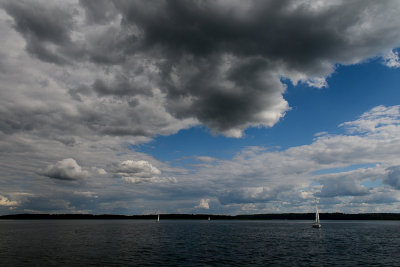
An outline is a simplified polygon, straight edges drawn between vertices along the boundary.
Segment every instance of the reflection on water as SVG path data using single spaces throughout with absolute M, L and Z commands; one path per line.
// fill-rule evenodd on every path
M 0 220 L 0 266 L 9 266 L 56 265 L 60 266 L 83 265 L 123 265 L 146 266 L 232 266 L 255 265 L 264 266 L 274 264 L 280 265 L 328 266 L 337 265 L 341 266 L 366 265 L 392 266 L 400 264 L 399 246 L 400 242 L 400 222 L 394 221 L 324 221 L 321 229 L 312 228 L 309 221 L 196 221 L 162 220 L 158 223 L 154 221 L 120 220 L 64 220 L 44 221 L 38 220 L 24 221 Z

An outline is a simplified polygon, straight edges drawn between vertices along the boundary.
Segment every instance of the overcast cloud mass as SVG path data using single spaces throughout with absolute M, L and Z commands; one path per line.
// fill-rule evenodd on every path
M 195 158 L 199 163 L 189 168 L 179 168 L 132 149 L 131 145 L 144 144 L 161 135 L 167 136 L 198 125 L 205 125 L 213 134 L 242 139 L 244 131 L 250 127 L 273 127 L 291 109 L 284 97 L 287 84 L 305 84 L 316 89 L 330 86 L 326 81 L 339 65 L 360 64 L 377 57 L 389 68 L 400 68 L 399 57 L 395 50 L 400 46 L 400 5 L 398 1 L 369 1 L 362 0 L 340 1 L 129 1 L 89 1 L 1 1 L 0 6 L 0 163 L 0 213 L 37 212 L 149 213 L 157 211 L 175 212 L 255 213 L 262 212 L 307 211 L 315 196 L 327 210 L 356 211 L 370 210 L 372 202 L 374 211 L 395 210 L 400 202 L 400 106 L 377 106 L 351 121 L 337 125 L 347 133 L 337 135 L 321 134 L 310 144 L 273 152 L 261 146 L 246 148 L 229 161 L 204 156 Z M 345 167 L 362 165 L 340 172 L 320 171 Z

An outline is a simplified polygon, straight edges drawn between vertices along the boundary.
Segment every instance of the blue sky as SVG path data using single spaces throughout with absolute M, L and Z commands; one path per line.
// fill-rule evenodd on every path
M 5 0 L 0 2 L 0 103 L 0 214 L 19 213 L 93 213 L 97 214 L 206 213 L 239 214 L 313 211 L 316 198 L 322 212 L 400 212 L 400 23 L 400 4 L 397 0 L 379 1 L 258 0 L 242 1 L 136 1 L 114 0 L 17 1 Z
M 262 146 L 274 150 L 284 150 L 290 147 L 311 144 L 316 134 L 321 132 L 338 133 L 344 133 L 343 129 L 337 126 L 343 122 L 353 120 L 364 112 L 378 105 L 391 106 L 399 104 L 400 94 L 400 74 L 399 69 L 386 67 L 381 58 L 375 58 L 359 64 L 348 66 L 337 66 L 336 70 L 327 80 L 329 87 L 317 89 L 306 84 L 299 84 L 295 86 L 289 81 L 286 82 L 287 90 L 284 96 L 291 108 L 281 120 L 272 127 L 252 127 L 247 129 L 243 138 L 229 138 L 220 134 L 214 135 L 205 126 L 200 126 L 182 130 L 175 134 L 167 136 L 156 136 L 151 142 L 132 147 L 134 149 L 149 154 L 162 161 L 168 161 L 173 164 L 184 165 L 183 161 L 190 157 L 199 156 L 207 156 L 225 159 L 230 159 L 245 147 L 252 146 Z

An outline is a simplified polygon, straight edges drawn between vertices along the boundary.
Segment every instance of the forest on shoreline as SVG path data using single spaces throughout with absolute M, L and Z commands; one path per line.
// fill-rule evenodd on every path
M 209 217 L 212 220 L 315 220 L 315 213 L 274 213 L 272 214 L 261 214 L 239 215 L 226 215 L 204 214 L 159 214 L 161 220 L 208 220 Z M 10 215 L 4 215 L 0 216 L 0 219 L 25 220 L 38 220 L 71 219 L 80 220 L 78 219 L 88 220 L 95 219 L 132 220 L 157 220 L 157 214 L 143 215 L 128 215 L 106 214 L 101 214 L 97 215 L 91 214 L 12 214 Z M 400 213 L 360 213 L 356 214 L 336 213 L 320 213 L 320 219 L 323 220 L 400 220 Z

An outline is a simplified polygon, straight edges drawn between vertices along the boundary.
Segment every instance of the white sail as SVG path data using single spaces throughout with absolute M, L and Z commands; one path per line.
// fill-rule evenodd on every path
M 157 221 L 160 221 L 160 215 L 158 213 Z
M 316 202 L 316 209 L 315 218 L 315 222 L 312 226 L 315 228 L 321 228 L 321 226 L 319 216 L 319 212 L 318 207 Z

